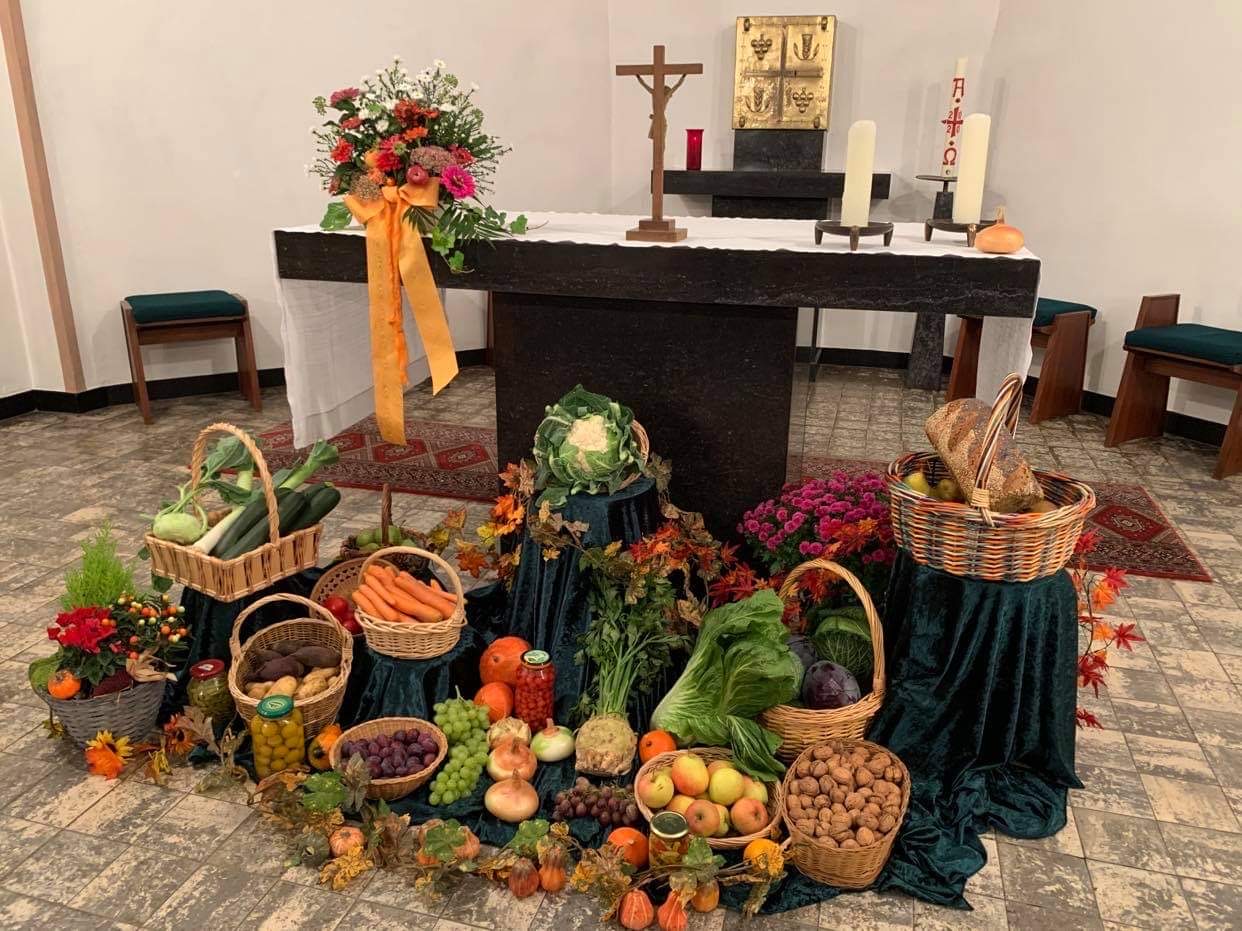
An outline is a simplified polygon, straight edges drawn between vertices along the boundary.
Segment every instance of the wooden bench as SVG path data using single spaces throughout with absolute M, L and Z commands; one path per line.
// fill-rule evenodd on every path
M 1199 324 L 1178 322 L 1180 294 L 1143 296 L 1135 328 L 1125 336 L 1126 363 L 1104 443 L 1107 448 L 1138 438 L 1160 436 L 1163 432 L 1168 399 L 1170 378 L 1178 378 L 1228 389 L 1237 393 L 1213 476 L 1218 480 L 1242 471 L 1242 377 L 1242 332 Z
M 234 339 L 241 392 L 255 410 L 262 410 L 262 403 L 246 300 L 239 295 L 217 290 L 128 296 L 120 302 L 128 350 L 135 399 L 145 423 L 153 423 L 141 352 L 142 345 L 230 338 Z
M 1081 409 L 1089 330 L 1096 316 L 1096 309 L 1084 304 L 1039 297 L 1032 327 L 1032 347 L 1045 349 L 1029 422 L 1036 423 L 1054 417 L 1076 413 Z M 983 321 L 981 317 L 960 317 L 961 323 L 946 395 L 948 401 L 975 396 L 979 352 Z

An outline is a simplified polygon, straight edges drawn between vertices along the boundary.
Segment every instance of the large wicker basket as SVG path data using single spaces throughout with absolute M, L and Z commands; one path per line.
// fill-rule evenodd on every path
M 759 719 L 761 724 L 782 738 L 776 754 L 784 761 L 792 760 L 810 746 L 835 738 L 861 738 L 871 720 L 882 705 L 886 686 L 883 629 L 871 596 L 853 573 L 832 561 L 821 558 L 802 563 L 788 574 L 779 592 L 782 601 L 796 596 L 798 579 L 808 571 L 824 571 L 844 581 L 858 598 L 866 615 L 872 643 L 873 667 L 871 690 L 854 703 L 838 709 L 815 710 L 779 704 L 760 713 Z
M 369 798 L 390 801 L 402 798 L 418 789 L 428 781 L 442 763 L 448 751 L 447 738 L 437 726 L 422 719 L 410 717 L 386 717 L 364 722 L 343 732 L 333 744 L 329 754 L 330 765 L 335 769 L 341 769 L 341 751 L 346 741 L 368 739 L 384 735 L 391 735 L 396 731 L 413 727 L 430 733 L 438 745 L 438 752 L 431 765 L 410 776 L 371 779 L 366 793 Z
M 1021 402 L 1021 378 L 1010 374 L 998 393 L 984 434 L 984 447 L 972 489 L 962 489 L 971 504 L 947 502 L 919 493 L 905 484 L 905 477 L 921 470 L 931 483 L 952 475 L 936 453 L 913 453 L 902 456 L 889 465 L 886 476 L 895 543 L 919 563 L 959 576 L 992 581 L 1026 581 L 1051 576 L 1063 569 L 1072 556 L 1084 522 L 1097 504 L 1091 487 L 1058 473 L 1034 471 L 1045 497 L 1057 507 L 1044 513 L 1001 513 L 990 510 L 987 483 L 1001 429 L 1016 434 Z
M 355 605 L 355 616 L 365 635 L 368 647 L 374 651 L 400 659 L 428 659 L 442 655 L 455 647 L 459 640 L 466 621 L 464 592 L 460 577 L 450 564 L 437 554 L 419 548 L 398 546 L 381 549 L 370 555 L 362 564 L 358 574 L 363 574 L 370 566 L 386 560 L 391 555 L 404 553 L 423 557 L 444 571 L 457 603 L 454 612 L 442 621 L 427 623 L 388 621 L 367 612 Z
M 311 698 L 295 699 L 295 707 L 302 709 L 306 737 L 310 739 L 335 720 L 343 700 L 352 664 L 353 638 L 340 624 L 333 615 L 320 605 L 298 595 L 278 593 L 257 600 L 240 612 L 234 623 L 230 639 L 231 663 L 228 674 L 229 689 L 238 712 L 247 723 L 256 713 L 259 701 L 245 694 L 242 685 L 251 671 L 251 650 L 266 647 L 282 640 L 298 640 L 339 650 L 341 658 L 337 683 Z M 279 622 L 266 627 L 252 635 L 243 645 L 239 639 L 243 621 L 262 606 L 283 601 L 300 605 L 308 610 L 312 616 Z
M 134 742 L 147 741 L 155 729 L 165 689 L 165 681 L 160 681 L 136 683 L 128 689 L 88 699 L 57 699 L 43 692 L 39 693 L 76 745 L 83 747 L 102 730 L 108 730 L 116 737 L 127 737 Z
M 269 541 L 249 552 L 232 559 L 224 560 L 199 552 L 190 546 L 159 539 L 149 532 L 145 537 L 146 547 L 150 554 L 152 574 L 171 579 L 220 601 L 229 602 L 268 587 L 274 582 L 316 565 L 322 523 L 280 536 L 276 496 L 268 466 L 260 450 L 247 433 L 228 423 L 215 423 L 200 431 L 193 448 L 190 466 L 191 484 L 197 486 L 209 436 L 218 432 L 231 433 L 241 441 L 253 459 L 267 506 Z M 212 523 L 222 518 L 227 510 L 211 514 Z
M 790 837 L 790 855 L 798 870 L 815 881 L 845 889 L 862 889 L 872 885 L 889 858 L 893 844 L 903 825 L 910 799 L 910 780 L 908 770 L 899 758 L 886 748 L 864 740 L 840 740 L 828 742 L 835 751 L 848 750 L 861 746 L 872 752 L 881 750 L 889 754 L 902 771 L 900 815 L 894 828 L 875 843 L 858 849 L 843 849 L 826 845 L 823 840 L 804 833 L 797 828 L 786 807 L 782 804 L 782 816 Z M 819 743 L 803 749 L 786 774 L 783 788 L 787 797 L 797 763 L 810 758 Z
M 768 821 L 761 830 L 747 835 L 706 838 L 708 845 L 717 850 L 740 850 L 753 840 L 778 836 L 780 831 L 783 794 L 782 783 L 766 783 L 768 798 L 767 805 Z M 642 765 L 635 777 L 635 785 L 648 772 L 663 766 L 670 766 L 678 757 L 692 752 L 709 764 L 717 760 L 732 760 L 732 753 L 725 748 L 700 747 L 659 754 Z M 635 802 L 642 815 L 649 823 L 654 813 L 636 794 Z
M 386 546 L 389 542 L 389 530 L 392 525 L 392 507 L 391 486 L 386 482 L 382 487 L 381 494 L 380 538 Z M 427 562 L 424 558 L 405 554 L 400 554 L 389 558 L 394 566 L 416 575 L 426 570 Z M 355 534 L 342 541 L 338 559 L 352 562 L 355 558 L 360 564 L 370 553 L 357 546 Z M 398 527 L 402 537 L 425 543 L 425 534 L 409 527 Z
M 309 596 L 312 601 L 322 605 L 326 599 L 334 595 L 342 597 L 352 601 L 352 594 L 360 585 L 362 567 L 366 561 L 365 556 L 336 563 L 322 573 Z M 385 559 L 380 562 L 398 569 L 396 562 Z

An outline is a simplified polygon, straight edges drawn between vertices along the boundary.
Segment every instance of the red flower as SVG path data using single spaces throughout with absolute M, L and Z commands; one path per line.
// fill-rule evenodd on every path
M 360 92 L 358 88 L 352 87 L 348 87 L 333 92 L 330 96 L 329 103 L 333 108 L 338 108 L 341 103 L 352 100 L 358 96 Z
M 346 162 L 352 158 L 354 151 L 353 145 L 345 139 L 341 139 L 332 149 L 330 155 L 334 162 L 341 163 Z
M 352 116 L 345 119 L 340 122 L 340 127 L 345 130 L 350 130 L 355 129 L 361 125 L 362 121 L 360 117 L 356 116 Z
M 458 165 L 465 166 L 472 164 L 476 159 L 468 149 L 453 144 L 448 147 L 451 154 L 452 154 Z
M 421 186 L 427 183 L 429 179 L 429 174 L 421 165 L 412 165 L 407 172 L 406 179 L 407 183 L 417 186 Z
M 475 181 L 472 175 L 458 165 L 453 164 L 445 167 L 441 173 L 441 182 L 443 186 L 453 198 L 462 199 L 475 195 Z
M 375 168 L 382 172 L 388 173 L 396 170 L 400 167 L 401 161 L 400 157 L 389 148 L 383 148 L 378 153 L 375 162 Z
M 1081 534 L 1075 546 L 1075 554 L 1084 554 L 1092 552 L 1098 544 L 1098 531 L 1090 530 Z
M 115 626 L 110 623 L 105 627 L 104 620 L 110 621 L 110 613 L 108 608 L 80 608 L 70 612 L 59 614 L 55 620 L 60 629 L 48 627 L 49 638 L 56 640 L 62 647 L 72 647 L 91 653 L 98 653 L 100 642 L 115 633 Z

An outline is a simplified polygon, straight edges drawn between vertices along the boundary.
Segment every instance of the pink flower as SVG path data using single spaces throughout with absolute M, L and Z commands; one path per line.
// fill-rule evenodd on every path
M 340 122 L 340 127 L 345 130 L 350 130 L 355 129 L 361 125 L 362 119 L 356 116 L 352 116 L 345 119 Z
M 343 102 L 352 100 L 358 96 L 360 92 L 358 88 L 352 87 L 348 87 L 333 92 L 330 96 L 329 103 L 331 106 L 339 108 L 339 104 Z
M 470 173 L 458 165 L 454 164 L 444 167 L 440 177 L 442 186 L 455 198 L 462 199 L 473 196 L 475 192 L 475 180 Z
M 760 525 L 758 521 L 752 518 L 746 521 L 745 526 L 746 531 L 752 533 L 756 533 L 760 530 Z
M 429 175 L 425 168 L 419 165 L 412 165 L 407 172 L 406 179 L 407 183 L 417 186 L 421 186 L 427 183 L 429 179 Z
M 452 154 L 458 165 L 465 166 L 469 165 L 475 161 L 474 157 L 468 149 L 453 144 L 448 147 L 451 154 Z

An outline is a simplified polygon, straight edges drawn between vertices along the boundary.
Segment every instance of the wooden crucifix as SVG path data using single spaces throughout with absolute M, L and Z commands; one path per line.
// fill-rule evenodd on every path
M 652 169 L 651 182 L 652 212 L 650 218 L 640 220 L 638 227 L 626 231 L 627 240 L 662 242 L 677 241 L 686 238 L 687 230 L 676 227 L 674 220 L 663 218 L 663 168 L 666 128 L 665 108 L 668 100 L 689 74 L 703 74 L 702 63 L 665 63 L 665 46 L 654 45 L 652 64 L 616 66 L 616 76 L 634 76 L 652 97 L 651 129 L 649 133 L 652 143 Z M 666 86 L 665 78 L 670 75 L 680 76 L 671 87 Z M 643 80 L 644 76 L 651 76 L 651 85 Z

